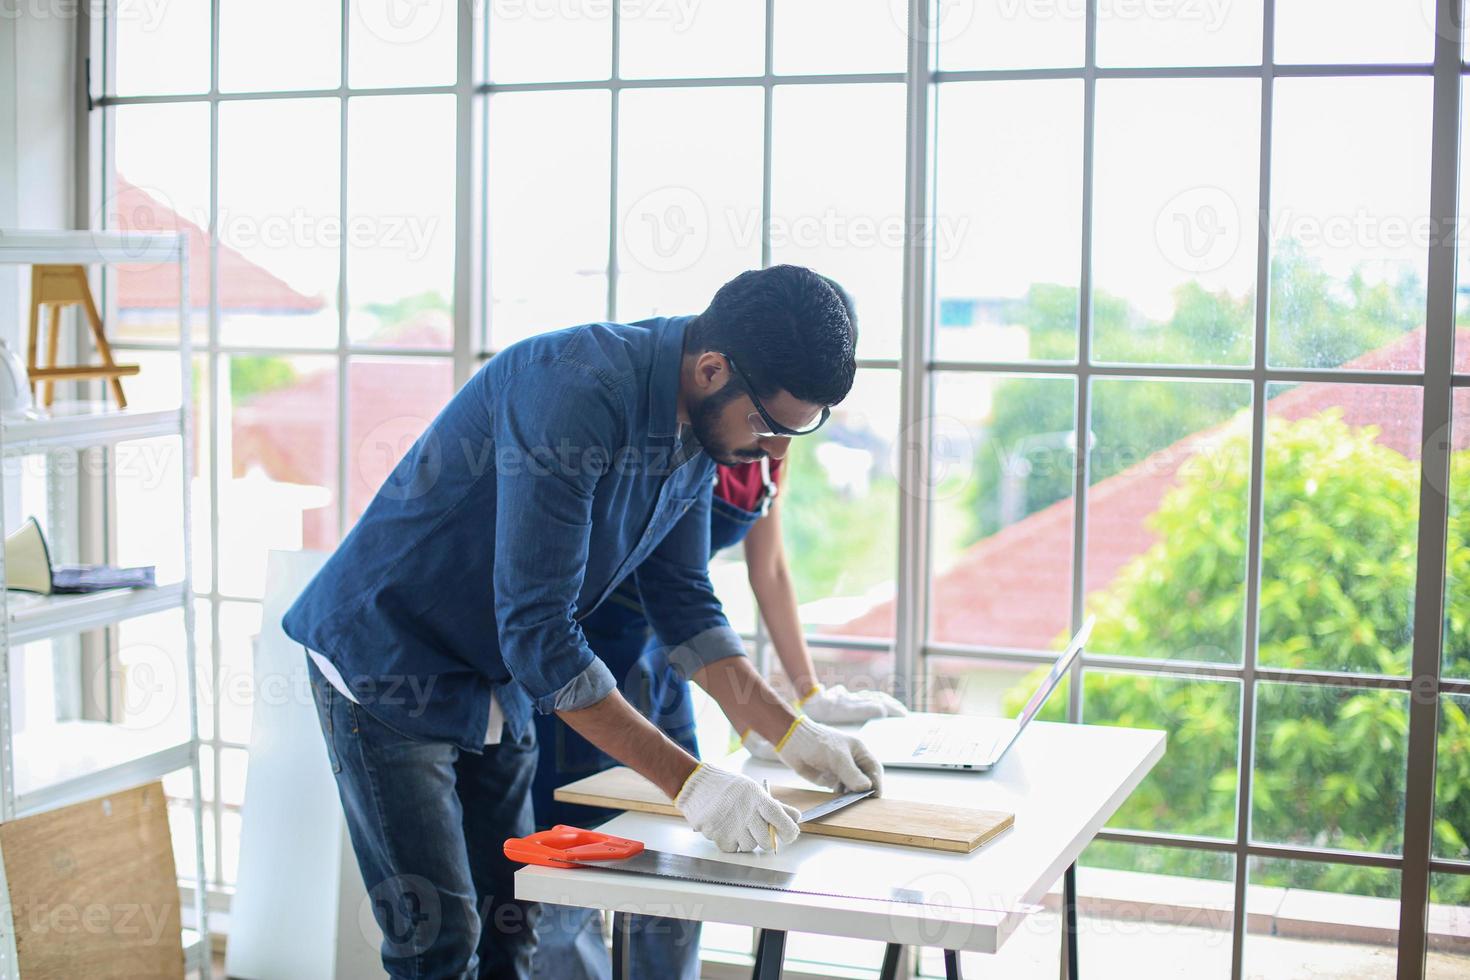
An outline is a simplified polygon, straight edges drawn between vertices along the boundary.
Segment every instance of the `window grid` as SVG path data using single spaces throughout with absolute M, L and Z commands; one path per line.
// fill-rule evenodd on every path
M 764 73 L 739 77 L 620 79 L 620 10 L 611 5 L 612 74 L 601 80 L 501 83 L 470 79 L 474 61 L 479 79 L 489 78 L 488 28 L 474 23 L 474 5 L 460 4 L 459 81 L 456 85 L 352 88 L 346 85 L 351 0 L 342 0 L 342 84 L 335 88 L 236 93 L 218 91 L 219 0 L 212 0 L 210 92 L 175 96 L 103 96 L 99 106 L 200 102 L 210 103 L 210 216 L 218 214 L 218 107 L 222 102 L 337 97 L 341 107 L 341 211 L 346 214 L 347 99 L 357 96 L 454 94 L 458 100 L 459 203 L 456 208 L 455 336 L 452 351 L 373 348 L 349 342 L 346 301 L 339 303 L 338 344 L 329 348 L 260 348 L 220 343 L 218 293 L 213 290 L 205 351 L 211 377 L 217 377 L 221 356 L 337 356 L 339 532 L 346 530 L 346 369 L 356 355 L 451 359 L 458 383 L 495 351 L 482 247 L 489 232 L 484 167 L 470 167 L 477 140 L 482 165 L 488 143 L 488 106 L 495 93 L 604 90 L 612 93 L 606 316 L 613 317 L 617 299 L 618 171 L 618 93 L 625 89 L 755 87 L 764 89 L 761 264 L 770 262 L 771 110 L 774 85 L 904 82 L 909 90 L 907 206 L 910 218 L 932 215 L 930 108 L 941 84 L 971 81 L 1081 79 L 1084 84 L 1083 201 L 1078 357 L 1076 362 L 953 362 L 929 357 L 934 272 L 923 241 L 906 240 L 903 357 L 862 359 L 860 367 L 898 369 L 905 387 L 902 403 L 908 425 L 924 426 L 932 379 L 940 372 L 1051 375 L 1076 379 L 1078 434 L 1089 418 L 1090 380 L 1103 377 L 1250 381 L 1252 389 L 1252 431 L 1245 600 L 1246 644 L 1241 663 L 1225 665 L 1085 655 L 1078 674 L 1095 667 L 1181 677 L 1235 679 L 1241 683 L 1236 830 L 1231 840 L 1139 831 L 1104 830 L 1098 839 L 1236 854 L 1232 978 L 1241 978 L 1249 858 L 1270 857 L 1403 870 L 1399 976 L 1419 976 L 1424 955 L 1423 911 L 1430 872 L 1470 874 L 1470 861 L 1431 858 L 1428 843 L 1402 855 L 1372 854 L 1250 841 L 1256 682 L 1349 685 L 1407 692 L 1414 677 L 1432 675 L 1436 693 L 1470 694 L 1470 682 L 1440 679 L 1439 630 L 1417 629 L 1413 669 L 1403 677 L 1276 669 L 1256 665 L 1256 618 L 1259 606 L 1266 393 L 1271 382 L 1330 382 L 1423 387 L 1426 422 L 1448 421 L 1448 390 L 1470 386 L 1470 378 L 1427 356 L 1424 373 L 1272 368 L 1265 363 L 1271 244 L 1268 228 L 1258 229 L 1254 364 L 1240 368 L 1091 363 L 1091 270 L 1096 84 L 1099 79 L 1248 78 L 1261 80 L 1260 213 L 1269 213 L 1274 78 L 1428 76 L 1436 78 L 1433 214 L 1454 218 L 1459 139 L 1450 153 L 1439 137 L 1457 132 L 1460 76 L 1458 0 L 1437 0 L 1441 27 L 1437 64 L 1274 64 L 1275 0 L 1265 0 L 1261 64 L 1187 67 L 1101 67 L 1096 64 L 1098 6 L 1087 4 L 1083 65 L 1064 69 L 934 70 L 927 9 L 912 9 L 909 63 L 907 72 L 777 75 L 773 69 L 774 0 L 765 0 Z M 925 555 L 930 526 L 924 501 L 900 495 L 899 627 L 892 640 L 809 636 L 812 647 L 893 650 L 901 685 L 917 692 L 930 656 L 1049 662 L 1051 653 L 929 641 L 924 597 L 930 570 Z M 1424 816 L 1432 805 L 1437 699 L 1411 708 L 1407 810 Z M 1421 507 L 1417 610 L 1442 603 L 1445 508 Z M 1453 245 L 1431 248 L 1429 344 L 1450 342 L 1455 281 Z M 1088 481 L 1086 453 L 1079 455 L 1074 490 L 1072 618 L 1075 628 L 1083 616 Z M 220 603 L 245 600 L 218 591 L 218 438 L 210 439 L 212 589 L 199 597 L 210 601 L 215 685 L 219 685 Z M 930 461 L 927 438 L 911 442 L 905 465 L 922 474 Z M 1082 721 L 1081 684 L 1073 683 L 1068 707 L 1071 720 Z M 219 701 L 216 689 L 213 749 L 246 747 L 219 737 Z M 218 395 L 213 389 L 205 414 L 212 433 L 219 431 Z M 218 241 L 211 234 L 211 283 L 218 280 Z M 346 247 L 339 254 L 339 290 L 346 291 Z M 220 867 L 219 805 L 215 803 L 216 869 Z M 123 349 L 168 349 L 152 343 L 117 343 Z M 752 638 L 763 655 L 768 645 L 758 631 Z M 106 55 L 115 53 L 113 32 L 108 29 Z M 111 174 L 109 138 L 102 175 Z M 1452 60 L 1453 85 L 1447 84 L 1445 62 Z M 219 765 L 215 765 L 215 800 L 219 800 Z

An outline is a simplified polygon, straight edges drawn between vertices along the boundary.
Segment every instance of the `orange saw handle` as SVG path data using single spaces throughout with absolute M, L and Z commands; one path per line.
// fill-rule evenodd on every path
M 506 857 L 522 863 L 561 868 L 577 867 L 581 863 L 618 860 L 633 856 L 643 851 L 644 843 L 594 831 L 561 825 L 521 838 L 508 838 L 502 847 Z

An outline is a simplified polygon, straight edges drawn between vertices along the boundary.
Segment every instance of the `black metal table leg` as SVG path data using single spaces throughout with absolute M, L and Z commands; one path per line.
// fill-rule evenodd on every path
M 887 943 L 884 956 L 880 971 L 879 980 L 899 980 L 898 973 L 899 966 L 902 958 L 903 946 L 895 943 Z
M 1069 865 L 1064 874 L 1063 906 L 1064 952 L 1067 967 L 1066 974 L 1067 980 L 1078 980 L 1078 946 L 1076 864 Z
M 786 933 L 780 930 L 760 929 L 757 936 L 757 945 L 752 980 L 780 980 L 783 963 Z
M 613 915 L 611 960 L 612 958 L 612 980 L 631 980 L 631 969 L 628 960 L 630 953 L 628 938 L 631 923 L 630 914 L 622 911 L 615 911 Z
M 944 950 L 945 973 L 947 980 L 962 980 L 962 974 L 959 950 Z

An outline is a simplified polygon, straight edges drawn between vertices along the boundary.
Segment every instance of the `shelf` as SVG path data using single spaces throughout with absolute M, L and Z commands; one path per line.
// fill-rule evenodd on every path
M 43 596 L 11 591 L 7 595 L 10 620 L 8 642 L 11 648 L 61 635 L 70 635 L 105 626 L 127 619 L 181 607 L 186 594 L 180 582 L 152 588 L 134 589 L 113 589 L 95 593 Z
M 180 409 L 142 411 L 111 408 L 104 402 L 75 401 L 55 403 L 48 411 L 49 416 L 35 419 L 0 418 L 0 450 L 6 455 L 17 455 L 69 448 L 82 449 L 94 446 L 112 445 L 120 442 L 181 434 L 183 416 Z
M 193 753 L 186 733 L 170 732 L 163 726 L 139 731 L 99 721 L 68 721 L 15 735 L 13 762 L 17 792 L 16 816 L 24 816 L 130 788 L 192 765 Z
M 183 255 L 183 237 L 178 233 L 161 233 L 70 231 L 0 231 L 0 264 L 83 264 L 176 261 Z

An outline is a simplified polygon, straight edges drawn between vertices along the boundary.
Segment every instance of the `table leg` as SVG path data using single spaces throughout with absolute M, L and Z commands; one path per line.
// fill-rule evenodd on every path
M 887 943 L 883 961 L 878 980 L 899 980 L 898 971 L 902 960 L 904 946 L 894 943 Z
M 780 980 L 783 963 L 786 932 L 779 930 L 762 929 L 758 931 L 757 944 L 752 980 Z
M 631 969 L 628 960 L 630 949 L 628 938 L 631 923 L 630 914 L 622 911 L 614 911 L 613 917 L 611 957 L 612 961 L 612 980 L 631 980 Z
M 945 949 L 944 954 L 945 970 L 946 980 L 962 980 L 962 975 L 960 957 L 959 951 Z
M 1065 977 L 1069 980 L 1078 980 L 1078 946 L 1076 864 L 1069 865 L 1064 874 L 1063 909 L 1063 920 L 1065 947 L 1064 951 L 1066 966 Z

